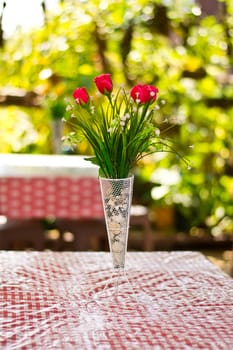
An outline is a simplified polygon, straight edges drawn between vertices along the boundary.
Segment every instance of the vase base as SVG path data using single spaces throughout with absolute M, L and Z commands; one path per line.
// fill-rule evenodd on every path
M 125 270 L 121 268 L 115 268 L 106 280 L 107 281 L 102 281 L 99 285 L 97 284 L 95 290 L 89 291 L 88 295 L 87 304 L 87 308 L 91 309 L 96 308 L 104 309 L 108 309 L 117 313 L 128 310 L 129 311 L 136 307 L 147 307 L 152 303 L 151 297 L 141 290 L 138 289 L 137 286 L 133 286 Z

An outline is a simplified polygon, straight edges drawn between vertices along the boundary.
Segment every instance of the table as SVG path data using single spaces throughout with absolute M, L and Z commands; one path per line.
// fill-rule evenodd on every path
M 133 297 L 130 303 L 125 300 L 115 300 L 107 305 L 97 303 L 89 291 L 93 290 L 97 296 L 110 275 L 111 261 L 109 252 L 26 252 L 0 251 L 0 350 L 30 350 L 34 349 L 85 350 L 185 350 L 190 349 L 232 350 L 233 340 L 233 280 L 205 258 L 201 253 L 188 251 L 180 252 L 128 252 L 126 262 L 126 273 L 136 296 L 140 295 L 139 299 Z
M 74 219 L 91 218 L 103 218 L 103 208 L 101 200 L 99 183 L 98 178 L 98 167 L 85 160 L 83 156 L 59 155 L 42 155 L 20 154 L 0 154 L 0 214 L 12 219 L 43 218 L 54 217 Z

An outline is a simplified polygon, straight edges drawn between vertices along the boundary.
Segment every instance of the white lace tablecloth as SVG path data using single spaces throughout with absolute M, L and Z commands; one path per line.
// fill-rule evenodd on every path
M 125 288 L 122 298 L 106 302 L 97 299 L 110 276 L 111 266 L 111 258 L 109 253 L 101 252 L 12 252 L 1 251 L 0 256 L 0 350 L 58 349 L 63 350 L 147 350 L 192 349 L 233 350 L 233 280 L 222 272 L 202 255 L 195 252 L 129 252 L 126 258 L 126 274 L 129 280 L 119 288 Z

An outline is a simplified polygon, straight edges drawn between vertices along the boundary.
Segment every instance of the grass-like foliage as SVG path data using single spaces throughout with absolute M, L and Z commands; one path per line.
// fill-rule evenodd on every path
M 77 88 L 73 94 L 74 99 L 70 101 L 67 107 L 68 112 L 65 119 L 66 123 L 70 125 L 72 130 L 66 138 L 72 143 L 76 143 L 84 137 L 89 143 L 93 150 L 94 156 L 86 159 L 99 166 L 99 175 L 108 178 L 127 178 L 136 164 L 143 156 L 156 152 L 176 152 L 170 141 L 161 137 L 160 129 L 156 123 L 156 102 L 158 90 L 155 86 L 147 85 L 137 85 L 132 88 L 130 92 L 126 92 L 124 88 L 120 87 L 114 95 L 113 90 L 113 86 L 111 78 L 109 74 L 104 74 L 95 78 L 96 87 L 102 95 L 97 100 L 92 100 L 85 88 Z

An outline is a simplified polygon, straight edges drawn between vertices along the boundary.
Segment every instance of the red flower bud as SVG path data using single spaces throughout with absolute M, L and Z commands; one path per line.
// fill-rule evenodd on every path
M 95 84 L 100 93 L 104 94 L 108 94 L 112 92 L 113 88 L 113 84 L 111 79 L 111 75 L 109 74 L 103 74 L 99 76 L 97 76 L 94 80 Z
M 73 96 L 75 100 L 78 104 L 82 105 L 83 103 L 86 104 L 89 102 L 89 96 L 87 92 L 86 88 L 82 87 L 80 88 L 76 88 L 73 93 Z
M 138 84 L 132 88 L 130 94 L 134 101 L 138 102 L 138 103 L 142 104 L 150 102 L 152 103 L 153 102 L 156 100 L 158 91 L 157 87 L 150 85 L 144 85 Z

